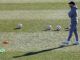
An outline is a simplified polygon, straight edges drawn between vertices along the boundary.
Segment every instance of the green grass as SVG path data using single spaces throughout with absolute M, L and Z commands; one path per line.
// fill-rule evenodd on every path
M 40 3 L 47 2 L 45 3 L 50 2 L 65 2 L 69 1 L 68 2 L 73 0 L 64 0 L 66 1 L 58 0 L 0 0 L 0 3 L 36 3 L 34 2 L 38 3 L 42 2 Z M 79 3 L 79 0 L 76 0 L 76 3 L 78 1 Z
M 63 9 L 69 9 L 68 4 L 68 2 L 60 2 L 62 3 L 58 2 L 54 2 L 56 3 L 1 3 L 0 6 L 0 10 L 55 10 L 60 9 L 58 10 Z M 80 7 L 79 4 L 79 2 L 77 2 L 78 7 Z M 66 6 L 66 7 L 65 8 L 65 6 Z
M 25 59 L 24 60 L 28 59 L 26 60 L 46 60 L 44 59 L 49 60 L 55 59 L 58 60 L 65 60 L 63 59 L 68 60 L 76 60 L 74 59 L 79 60 L 79 52 L 64 52 L 60 51 L 62 52 L 56 51 L 49 51 L 51 52 L 46 52 L 33 55 L 29 56 L 23 56 L 15 58 L 13 59 L 15 60 L 19 60 L 17 59 L 21 60 Z M 15 55 L 21 55 L 26 53 L 28 52 L 16 52 L 18 53 L 14 52 L 13 53 L 12 55 L 12 51 L 11 53 L 10 51 L 8 56 L 6 56 L 8 53 L 1 54 L 5 56 L 6 57 L 1 56 L 4 57 L 0 59 L 4 59 L 3 58 L 8 60 L 8 59 L 12 60 L 13 56 L 12 58 L 10 55 L 14 56 Z M 9 59 L 9 57 L 10 57 L 10 58 Z
M 62 60 L 72 60 L 70 59 L 74 60 L 77 59 L 75 60 L 79 60 L 79 48 L 80 46 L 74 46 L 62 47 L 57 49 L 57 47 L 61 46 L 62 45 L 61 42 L 67 39 L 68 33 L 68 31 L 65 31 L 65 29 L 67 26 L 69 22 L 68 20 L 49 20 L 51 21 L 47 20 L 48 21 L 44 20 L 11 20 L 13 21 L 7 20 L 1 20 L 0 23 L 0 28 L 1 26 L 0 33 L 1 31 L 0 36 L 1 44 L 0 48 L 3 49 L 7 50 L 6 51 L 5 53 L 0 53 L 0 60 L 24 60 L 22 59 L 27 60 L 25 59 L 30 60 L 50 60 L 54 59 L 59 60 L 57 59 Z M 23 24 L 23 28 L 19 30 L 15 30 L 14 28 L 16 28 L 18 23 L 22 23 Z M 43 31 L 45 30 L 47 25 L 52 25 L 53 27 L 54 28 L 50 31 Z M 62 30 L 58 32 L 59 31 L 54 31 L 56 27 L 56 25 L 60 25 L 62 26 Z M 22 55 L 29 53 L 29 52 L 33 52 L 34 53 L 32 56 L 32 54 L 28 56 L 23 56 L 15 58 L 13 57 L 17 56 Z M 6 45 L 1 43 L 6 40 L 10 42 L 10 43 Z M 73 36 L 71 43 L 70 44 L 71 46 L 73 42 L 74 44 L 75 39 Z M 52 49 L 48 51 L 41 52 L 39 51 L 46 50 L 48 49 Z M 78 32 L 80 32 L 80 28 L 78 28 Z M 37 55 L 36 52 L 39 52 Z
M 43 32 L 47 28 L 48 25 L 52 25 L 52 31 L 55 30 L 56 27 L 56 25 L 59 25 L 62 26 L 62 30 L 64 30 L 65 31 L 65 28 L 67 28 L 69 23 L 69 20 L 61 20 L 61 21 L 60 20 L 56 20 L 56 21 L 55 20 L 51 20 L 49 21 L 49 20 L 2 20 L 0 21 L 0 27 L 1 29 L 0 29 L 0 32 Z M 23 28 L 22 29 L 14 29 L 17 28 L 17 25 L 20 24 L 20 23 L 23 24 Z M 60 22 L 59 21 L 60 21 Z
M 60 25 L 62 27 L 61 31 L 65 31 L 66 29 L 64 28 L 67 28 L 69 23 L 69 20 L 1 20 L 0 23 L 0 29 L 1 27 L 0 32 L 44 32 L 44 31 L 47 27 L 48 25 L 52 25 L 52 31 L 54 31 L 55 30 L 57 25 Z M 23 24 L 23 28 L 21 29 L 16 29 L 18 24 L 21 24 L 19 23 Z M 80 28 L 77 30 L 80 31 Z M 79 22 L 78 27 L 80 24 Z
M 9 3 L 3 4 L 5 3 L 0 4 L 0 8 L 1 6 L 0 10 L 6 10 L 4 9 L 9 10 L 43 10 L 48 9 L 46 10 L 57 9 L 63 9 L 63 6 L 66 10 L 65 6 L 67 6 L 67 2 L 65 3 L 61 3 L 55 2 L 57 3 Z M 59 6 L 61 7 L 58 7 Z
M 80 59 L 79 55 L 80 51 L 80 45 L 75 46 L 71 45 L 75 42 L 75 39 L 74 34 L 69 45 L 67 46 L 62 46 L 62 41 L 68 40 L 67 39 L 69 31 L 65 31 L 67 30 L 65 29 L 66 27 L 67 29 L 69 22 L 70 24 L 69 19 L 67 15 L 67 13 L 69 10 L 68 4 L 67 6 L 68 1 L 64 1 L 60 2 L 60 1 L 58 2 L 50 2 L 38 3 L 40 2 L 30 3 L 0 3 L 0 49 L 5 49 L 5 51 L 4 53 L 0 53 L 0 60 L 78 60 Z M 55 31 L 57 25 L 60 25 L 62 27 L 61 31 Z M 48 25 L 52 25 L 52 29 L 49 31 L 45 31 L 45 30 Z M 19 23 L 23 24 L 23 25 L 22 29 L 14 29 L 17 28 L 17 24 L 21 24 Z M 80 23 L 79 21 L 78 28 L 78 33 L 80 33 Z M 1 43 L 4 41 L 9 41 L 9 44 L 5 44 Z M 80 4 L 78 1 L 77 3 L 78 7 L 80 8 L 79 4 Z M 80 21 L 80 16 L 79 19 Z M 80 34 L 78 35 L 80 36 Z M 80 37 L 78 38 L 80 39 Z M 80 12 L 80 9 L 79 10 Z

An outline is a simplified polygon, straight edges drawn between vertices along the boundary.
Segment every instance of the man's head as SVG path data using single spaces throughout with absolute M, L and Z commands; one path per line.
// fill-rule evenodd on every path
M 75 6 L 75 2 L 73 1 L 72 1 L 68 3 L 71 8 L 74 6 Z

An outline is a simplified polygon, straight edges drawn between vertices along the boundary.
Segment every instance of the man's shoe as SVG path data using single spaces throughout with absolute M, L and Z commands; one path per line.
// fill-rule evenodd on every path
M 75 45 L 79 45 L 80 43 L 79 41 L 77 41 L 73 44 Z
M 69 44 L 69 41 L 63 41 L 65 42 L 61 42 L 64 44 Z

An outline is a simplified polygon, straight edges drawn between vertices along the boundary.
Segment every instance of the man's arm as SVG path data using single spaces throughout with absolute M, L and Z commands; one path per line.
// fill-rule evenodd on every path
M 73 17 L 75 14 L 76 12 L 77 11 L 72 9 L 69 13 L 69 17 Z

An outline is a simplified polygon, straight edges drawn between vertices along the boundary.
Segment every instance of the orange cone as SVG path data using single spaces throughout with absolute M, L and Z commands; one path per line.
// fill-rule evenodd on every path
M 6 44 L 10 43 L 7 41 L 2 42 L 5 44 Z

